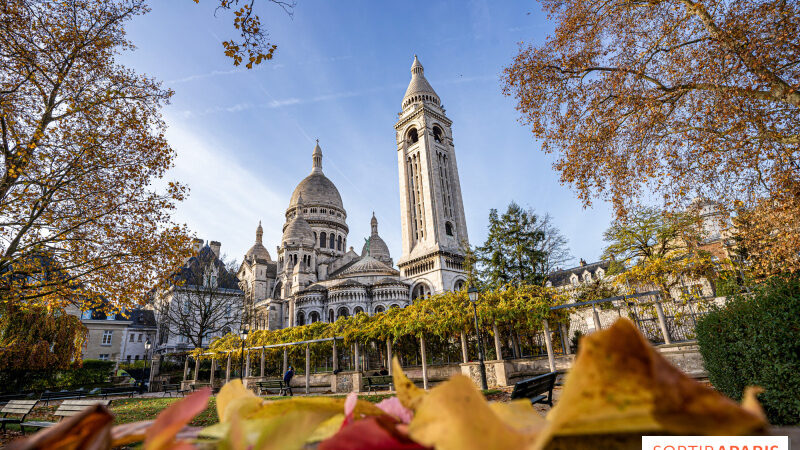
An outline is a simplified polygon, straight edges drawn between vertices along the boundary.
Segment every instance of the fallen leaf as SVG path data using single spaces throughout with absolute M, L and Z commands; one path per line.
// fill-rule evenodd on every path
M 151 427 L 147 428 L 145 440 L 144 448 L 148 450 L 156 450 L 172 448 L 182 444 L 182 442 L 176 442 L 175 438 L 179 431 L 186 425 L 196 416 L 206 409 L 211 392 L 211 388 L 203 388 L 191 394 L 185 398 L 179 401 L 174 403 L 160 413 Z
M 582 339 L 580 349 L 574 364 L 567 376 L 559 401 L 547 416 L 549 426 L 536 443 L 543 447 L 553 435 L 610 435 L 655 433 L 685 435 L 734 435 L 759 433 L 765 430 L 767 423 L 763 418 L 743 408 L 728 398 L 688 377 L 672 365 L 651 346 L 629 319 L 621 318 L 610 328 L 590 334 Z
M 355 421 L 345 426 L 334 436 L 320 443 L 319 450 L 369 450 L 373 449 L 392 450 L 419 450 L 428 448 L 415 442 L 396 428 L 397 420 L 388 415 L 374 416 Z
M 376 404 L 377 407 L 386 413 L 391 415 L 402 423 L 409 424 L 413 417 L 412 411 L 405 407 L 396 396 L 393 397 L 387 398 Z
M 756 415 L 761 418 L 766 422 L 767 418 L 765 413 L 760 403 L 757 398 L 758 395 L 766 391 L 760 386 L 747 386 L 744 391 L 741 404 L 742 408 Z
M 402 405 L 415 412 L 417 406 L 422 399 L 427 394 L 425 390 L 421 389 L 414 384 L 404 373 L 397 357 L 395 356 L 392 361 L 393 369 L 393 383 L 396 391 L 396 395 Z
M 455 375 L 445 382 L 435 387 L 425 397 L 419 397 L 414 417 L 408 428 L 409 435 L 416 442 L 441 450 L 502 448 L 507 449 L 524 448 L 536 438 L 536 433 L 522 431 L 505 423 L 492 409 L 482 394 L 468 377 L 461 375 Z
M 520 399 L 507 402 L 492 402 L 488 405 L 494 413 L 505 423 L 518 431 L 526 433 L 536 433 L 542 430 L 547 424 L 546 420 L 533 407 L 529 399 Z
M 61 449 L 65 450 L 74 449 L 100 450 L 110 448 L 111 442 L 111 431 L 113 420 L 113 416 L 104 405 L 93 405 L 51 427 L 42 430 L 29 437 L 13 441 L 6 448 L 10 450 Z

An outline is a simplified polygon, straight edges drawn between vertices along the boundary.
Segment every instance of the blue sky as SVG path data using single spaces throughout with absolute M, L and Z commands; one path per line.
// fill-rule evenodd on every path
M 202 239 L 222 241 L 222 252 L 238 259 L 252 244 L 259 219 L 264 223 L 264 243 L 274 258 L 289 198 L 296 184 L 310 172 L 314 139 L 320 138 L 325 174 L 338 186 L 348 213 L 349 240 L 360 252 L 360 241 L 369 234 L 369 219 L 375 210 L 381 233 L 396 260 L 400 255 L 400 210 L 394 125 L 408 81 L 414 53 L 418 55 L 427 76 L 453 121 L 454 140 L 471 244 L 481 244 L 485 238 L 489 208 L 504 209 L 511 200 L 551 215 L 569 241 L 574 258 L 597 259 L 603 247 L 602 234 L 611 217 L 610 207 L 601 201 L 585 210 L 569 187 L 560 185 L 551 161 L 518 118 L 513 99 L 503 96 L 500 75 L 518 51 L 519 42 L 541 43 L 552 27 L 536 2 L 440 1 L 409 1 L 403 2 L 298 0 L 293 20 L 268 2 L 258 10 L 278 49 L 275 58 L 252 70 L 237 68 L 222 54 L 221 41 L 235 36 L 230 14 L 214 15 L 213 0 L 152 0 L 153 12 L 130 23 L 127 33 L 138 49 L 119 58 L 127 66 L 164 81 L 176 93 L 163 115 L 169 126 L 168 139 L 179 155 L 169 177 L 190 185 L 191 197 L 180 205 L 175 219 L 188 224 Z

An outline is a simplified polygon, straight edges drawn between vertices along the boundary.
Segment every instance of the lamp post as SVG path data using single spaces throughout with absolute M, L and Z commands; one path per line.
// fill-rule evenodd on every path
M 479 299 L 479 292 L 477 288 L 472 285 L 468 290 L 468 296 L 473 308 L 475 325 L 478 343 L 479 355 L 479 363 L 482 387 L 483 391 L 488 389 L 484 359 L 484 352 L 482 344 L 482 340 L 478 322 L 477 307 L 476 305 Z
M 242 328 L 240 331 L 240 336 L 242 340 L 242 347 L 240 371 L 240 378 L 243 382 L 244 375 L 245 355 L 245 342 L 249 331 L 246 326 L 242 326 Z
M 150 349 L 153 346 L 148 336 L 144 344 L 144 348 L 147 356 L 150 362 L 148 381 L 148 392 L 151 392 L 152 386 L 153 375 L 152 364 L 153 364 L 152 360 L 152 356 L 150 353 Z

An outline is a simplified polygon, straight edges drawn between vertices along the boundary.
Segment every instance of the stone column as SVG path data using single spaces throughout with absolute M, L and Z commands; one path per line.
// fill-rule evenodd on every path
M 184 382 L 187 380 L 188 370 L 189 370 L 188 366 L 189 360 L 189 356 L 187 355 L 185 359 L 185 361 L 183 373 L 183 380 Z
M 215 370 L 216 364 L 216 360 L 212 358 L 211 365 L 211 369 L 210 374 L 209 383 L 212 389 L 213 389 L 214 383 Z
M 227 357 L 226 374 L 226 382 L 227 384 L 230 380 L 231 362 L 231 353 L 229 352 Z
M 249 350 L 246 350 L 245 367 L 243 375 L 243 378 L 248 378 L 250 375 L 250 354 Z
M 562 340 L 562 345 L 564 349 L 564 353 L 569 356 L 572 352 L 568 335 L 568 328 L 566 324 L 562 323 L 560 325 Z
M 551 372 L 555 372 L 555 363 L 552 344 L 552 337 L 550 333 L 550 329 L 548 321 L 546 318 L 543 322 L 545 336 L 545 340 L 548 356 L 548 360 Z
M 195 358 L 195 371 L 193 380 L 196 382 L 197 382 L 199 373 L 200 365 L 200 361 L 199 357 L 197 358 Z
M 354 349 L 354 368 L 355 372 L 360 372 L 361 370 L 360 357 L 360 350 L 359 352 L 360 347 L 359 343 L 355 343 L 353 347 Z
M 426 391 L 428 388 L 427 366 L 426 355 L 426 348 L 425 343 L 424 336 L 420 336 L 420 347 L 422 362 L 422 367 L 423 387 Z
M 281 377 L 285 374 L 288 369 L 288 347 L 284 347 L 283 350 L 283 369 L 281 373 Z
M 264 378 L 265 370 L 265 350 L 262 346 L 261 350 L 260 359 L 260 377 Z
M 496 358 L 497 360 L 501 360 L 503 359 L 501 343 L 500 339 L 499 332 L 496 322 L 493 322 L 494 343 L 495 345 L 496 354 Z
M 305 361 L 305 393 L 309 395 L 310 389 L 310 348 L 309 344 L 306 344 Z
M 660 301 L 656 301 L 655 306 L 656 311 L 660 328 L 666 344 L 671 344 L 671 341 L 666 324 L 665 313 L 664 315 L 663 307 Z
M 468 362 L 468 352 L 466 334 L 463 330 L 460 332 L 460 336 L 462 355 L 462 360 L 463 364 Z
M 387 363 L 388 361 L 387 368 L 388 370 L 390 375 L 393 374 L 392 353 L 392 348 L 391 339 L 387 337 L 386 341 L 387 353 Z
M 598 312 L 597 311 L 595 304 L 594 305 L 593 303 L 592 308 L 593 319 L 595 327 L 595 331 L 598 331 L 602 329 L 602 328 Z
M 332 351 L 332 367 L 334 372 L 338 371 L 338 351 L 336 342 L 335 338 L 332 342 L 333 342 Z

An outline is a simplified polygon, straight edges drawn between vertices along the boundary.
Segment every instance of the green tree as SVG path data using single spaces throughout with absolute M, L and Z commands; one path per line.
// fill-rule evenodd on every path
M 660 290 L 664 298 L 668 298 L 670 289 L 681 282 L 683 277 L 709 276 L 713 270 L 713 265 L 709 254 L 697 248 L 703 237 L 702 227 L 697 216 L 685 213 L 668 213 L 652 207 L 638 207 L 631 210 L 625 218 L 615 220 L 604 234 L 604 239 L 608 244 L 604 251 L 603 258 L 614 260 L 620 274 L 616 279 L 616 283 L 632 286 L 654 286 Z
M 543 283 L 546 275 L 540 270 L 547 255 L 542 249 L 542 245 L 545 240 L 545 234 L 539 227 L 539 218 L 535 213 L 524 209 L 512 201 L 505 212 L 500 216 L 495 208 L 491 210 L 489 216 L 489 231 L 486 242 L 477 249 L 478 261 L 481 268 L 481 274 L 485 283 L 493 287 L 509 284 L 519 285 L 524 283 L 537 285 Z

